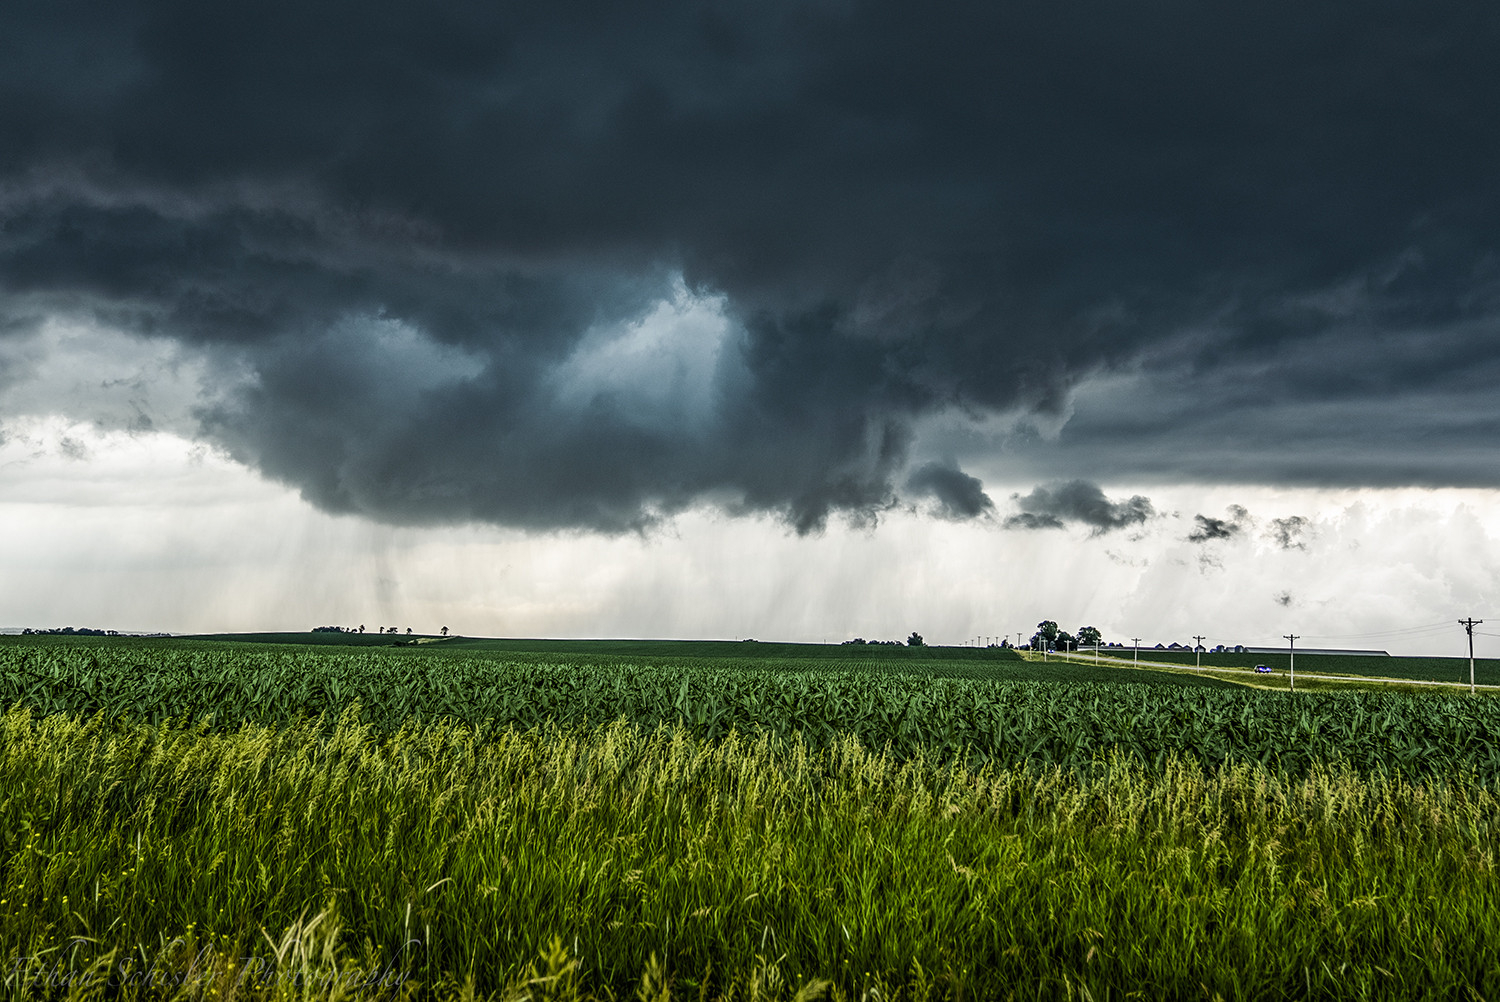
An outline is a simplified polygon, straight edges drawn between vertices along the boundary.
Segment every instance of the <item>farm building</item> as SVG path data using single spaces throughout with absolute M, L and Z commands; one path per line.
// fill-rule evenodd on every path
M 1296 647 L 1294 653 L 1309 654 L 1367 656 L 1390 656 L 1388 651 L 1381 650 L 1308 648 Z M 1246 653 L 1259 654 L 1288 654 L 1288 647 L 1246 647 L 1242 649 Z

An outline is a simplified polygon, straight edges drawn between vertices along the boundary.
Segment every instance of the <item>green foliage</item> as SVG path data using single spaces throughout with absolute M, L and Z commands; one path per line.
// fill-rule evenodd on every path
M 1210 680 L 1167 674 L 1199 686 L 1086 683 L 1090 679 L 1146 679 L 1146 672 L 1074 664 L 684 660 L 650 666 L 608 657 L 560 663 L 504 655 L 470 656 L 433 646 L 397 650 L 199 646 L 181 647 L 156 645 L 0 647 L 0 704 L 46 713 L 127 717 L 154 723 L 175 719 L 210 721 L 221 730 L 252 722 L 280 727 L 319 713 L 331 719 L 358 703 L 361 720 L 383 734 L 410 724 L 445 719 L 473 726 L 488 736 L 549 723 L 584 728 L 623 719 L 645 728 L 681 725 L 698 738 L 718 739 L 734 732 L 801 738 L 819 749 L 851 736 L 904 760 L 925 757 L 969 763 L 1054 765 L 1081 770 L 1112 754 L 1153 770 L 1176 758 L 1196 759 L 1207 767 L 1248 762 L 1303 775 L 1318 763 L 1341 762 L 1360 771 L 1410 775 L 1465 774 L 1488 786 L 1500 778 L 1500 701 L 1383 693 L 1285 694 L 1209 688 Z
M 1031 639 L 1029 645 L 1033 649 L 1039 650 L 1047 648 L 1055 642 L 1059 634 L 1059 626 L 1055 621 L 1045 620 L 1038 624 L 1036 632 Z
M 1493 794 L 1439 781 L 1420 785 L 1319 766 L 1298 780 L 1248 766 L 1210 770 L 1173 760 L 1147 772 L 1117 758 L 1091 774 L 1045 769 L 970 769 L 919 758 L 902 763 L 847 736 L 819 748 L 766 735 L 700 741 L 683 729 L 533 727 L 487 740 L 472 730 L 436 723 L 382 735 L 353 721 L 218 733 L 190 725 L 10 714 L 0 718 L 0 945 L 8 998 L 63 998 L 60 988 L 15 979 L 75 971 L 189 974 L 178 997 L 338 998 L 318 988 L 330 974 L 385 977 L 380 990 L 347 991 L 346 998 L 442 997 L 786 1000 L 825 987 L 830 999 L 1179 998 L 1497 998 L 1500 988 L 1493 942 L 1500 805 Z

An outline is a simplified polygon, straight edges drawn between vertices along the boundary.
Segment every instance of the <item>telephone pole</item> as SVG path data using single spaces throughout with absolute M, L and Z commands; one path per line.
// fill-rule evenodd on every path
M 1203 635 L 1195 635 L 1195 667 L 1201 669 L 1201 660 L 1202 642 L 1205 638 Z
M 1299 639 L 1297 635 L 1283 635 L 1285 639 L 1289 639 L 1289 690 L 1294 692 L 1294 645 L 1295 639 Z
M 1134 662 L 1136 666 L 1138 666 L 1139 658 L 1139 643 L 1142 638 L 1132 638 L 1134 646 Z
M 1473 627 L 1482 623 L 1483 621 L 1469 618 L 1458 622 L 1465 627 L 1468 636 L 1469 654 L 1470 677 L 1471 697 L 1475 694 L 1474 660 L 1473 647 Z

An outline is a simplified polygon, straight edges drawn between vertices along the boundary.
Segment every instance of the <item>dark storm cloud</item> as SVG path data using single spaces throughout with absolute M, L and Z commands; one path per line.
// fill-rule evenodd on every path
M 1113 530 L 1143 523 L 1156 514 L 1148 498 L 1138 495 L 1122 501 L 1110 501 L 1097 485 L 1081 480 L 1036 487 L 1027 496 L 1013 495 L 1020 511 L 1005 520 L 1007 528 L 1028 529 L 1061 528 L 1072 522 L 1090 526 L 1096 535 Z
M 1191 542 L 1202 543 L 1213 540 L 1230 539 L 1239 535 L 1249 520 L 1249 512 L 1241 506 L 1231 505 L 1228 510 L 1229 518 L 1221 519 L 1199 514 L 1194 516 L 1195 527 L 1186 538 Z
M 935 498 L 941 517 L 958 520 L 975 518 L 994 511 L 994 504 L 984 491 L 980 480 L 951 465 L 932 461 L 915 470 L 906 483 L 906 490 L 908 494 Z
M 1500 367 L 1500 192 L 1494 185 L 1500 93 L 1492 67 L 1500 14 L 1482 5 L 1151 5 L 797 3 L 44 3 L 19 0 L 0 11 L 0 337 L 20 337 L 45 316 L 85 317 L 205 352 L 217 377 L 197 431 L 327 508 L 398 522 L 467 520 L 624 530 L 705 500 L 736 511 L 775 511 L 806 532 L 835 512 L 869 518 L 908 490 L 937 497 L 948 514 L 980 514 L 974 486 L 925 478 L 918 428 L 929 414 L 1029 413 L 1064 424 L 1061 440 L 1016 462 L 1076 472 L 1349 483 L 1494 483 L 1500 408 L 1485 390 Z M 624 366 L 598 343 L 623 337 L 664 301 L 718 303 L 723 328 L 707 368 L 685 365 L 710 334 L 690 331 L 656 352 L 658 369 Z M 1100 377 L 1135 372 L 1137 393 L 1091 405 Z M 1029 508 L 1016 519 L 1073 518 Z

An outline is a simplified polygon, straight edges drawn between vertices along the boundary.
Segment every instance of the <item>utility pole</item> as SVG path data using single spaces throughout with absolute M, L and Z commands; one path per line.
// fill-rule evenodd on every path
M 1136 666 L 1138 666 L 1139 658 L 1139 643 L 1142 638 L 1132 638 L 1134 646 L 1134 662 Z
M 1196 660 L 1195 667 L 1201 669 L 1201 661 L 1202 641 L 1206 638 L 1201 635 L 1195 635 L 1195 658 Z
M 1289 639 L 1289 691 L 1294 691 L 1294 643 L 1298 636 L 1296 635 L 1283 635 L 1285 639 Z
M 1473 627 L 1482 623 L 1482 620 L 1476 620 L 1471 617 L 1465 620 L 1460 620 L 1459 624 L 1465 627 L 1468 636 L 1469 654 L 1470 677 L 1471 697 L 1475 694 L 1474 660 L 1473 647 Z

